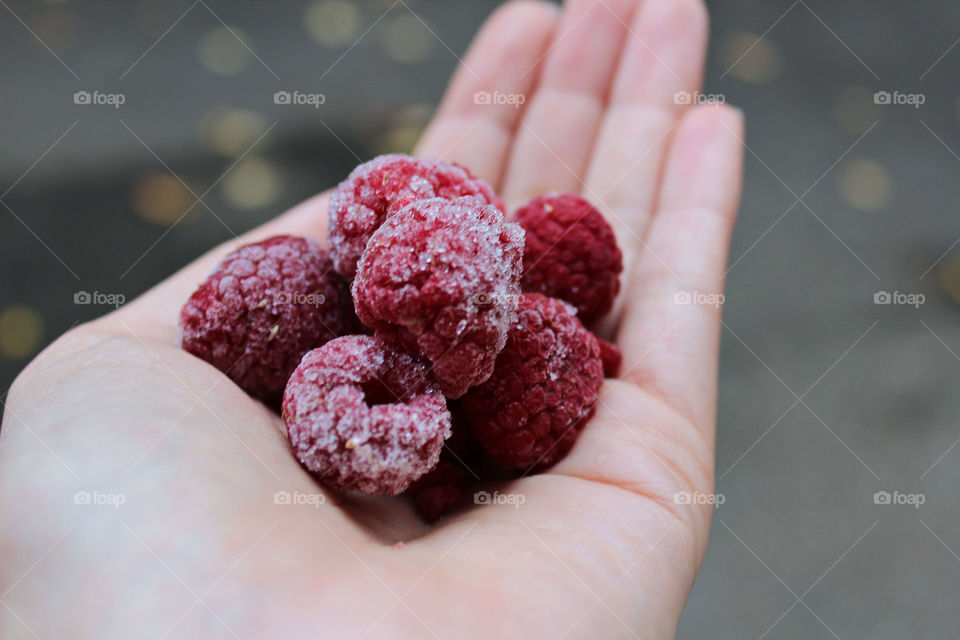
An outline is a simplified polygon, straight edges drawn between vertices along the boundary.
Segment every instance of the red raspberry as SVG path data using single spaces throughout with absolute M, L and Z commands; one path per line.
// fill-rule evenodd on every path
M 446 403 L 451 414 L 451 425 L 452 433 L 450 438 L 446 441 L 442 458 L 444 460 L 462 465 L 467 465 L 476 458 L 480 452 L 479 447 L 473 435 L 466 412 L 460 400 L 452 400 Z
M 334 271 L 328 253 L 309 240 L 292 236 L 278 236 L 246 245 L 229 254 L 187 301 L 180 314 L 180 341 L 182 348 L 223 371 L 248 393 L 276 405 L 289 376 L 306 352 L 340 335 L 354 331 L 358 324 L 351 307 L 347 283 Z
M 466 169 L 457 165 L 431 160 L 417 159 L 401 154 L 392 154 L 378 157 L 355 168 L 344 182 L 339 185 L 331 197 L 329 232 L 331 252 L 337 271 L 350 279 L 355 276 L 357 263 L 370 237 L 386 219 L 413 201 L 437 197 L 450 198 L 473 195 L 503 210 L 502 204 L 487 183 L 475 177 Z
M 622 365 L 623 355 L 617 346 L 599 338 L 600 353 L 605 377 L 614 378 L 618 376 Z
M 506 346 L 497 358 L 494 374 L 488 381 L 470 390 L 463 400 L 475 434 L 482 448 L 497 463 L 513 469 L 543 468 L 554 464 L 569 451 L 586 421 L 592 415 L 603 378 L 603 369 L 598 341 L 576 318 L 573 308 L 561 301 L 538 294 L 523 295 L 518 312 L 518 320 L 511 330 Z
M 588 202 L 576 194 L 552 193 L 535 199 L 517 211 L 515 219 L 526 231 L 522 285 L 524 291 L 535 292 L 562 299 L 578 308 L 578 316 L 584 324 L 588 324 L 609 312 L 620 289 L 619 275 L 622 270 L 622 256 L 612 229 L 601 213 Z
M 357 314 L 364 323 L 431 361 L 435 377 L 448 398 L 461 397 L 469 387 L 486 380 L 492 373 L 496 356 L 503 346 L 519 296 L 519 278 L 522 265 L 523 231 L 519 226 L 506 222 L 497 208 L 471 196 L 450 200 L 439 198 L 414 202 L 387 220 L 372 236 L 360 261 L 352 288 Z
M 464 494 L 470 479 L 468 472 L 455 464 L 441 460 L 435 468 L 412 485 L 409 491 L 413 499 L 418 512 L 425 521 L 432 523 L 444 515 L 460 501 Z
M 303 465 L 327 485 L 338 491 L 356 490 L 372 494 L 397 495 L 437 465 L 444 441 L 450 434 L 450 416 L 440 390 L 429 378 L 426 366 L 375 336 L 345 336 L 308 353 L 292 375 L 284 393 L 282 414 L 294 452 Z

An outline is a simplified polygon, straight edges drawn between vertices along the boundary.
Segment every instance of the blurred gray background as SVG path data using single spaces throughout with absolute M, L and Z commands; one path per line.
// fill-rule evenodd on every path
M 721 372 L 717 469 L 719 504 L 706 560 L 680 627 L 679 638 L 956 638 L 960 624 L 960 446 L 960 375 L 960 229 L 956 193 L 960 178 L 960 88 L 960 4 L 939 1 L 711 0 L 712 42 L 705 90 L 744 108 L 748 119 L 745 197 L 731 255 Z M 3 0 L 0 16 L 0 390 L 49 341 L 76 323 L 98 316 L 122 295 L 127 301 L 204 251 L 340 180 L 360 158 L 410 148 L 433 110 L 449 75 L 482 19 L 499 3 L 494 0 L 427 1 L 319 0 L 271 3 L 209 1 L 97 2 Z M 276 90 L 324 92 L 321 108 L 274 104 Z M 123 94 L 123 105 L 74 103 L 77 91 Z

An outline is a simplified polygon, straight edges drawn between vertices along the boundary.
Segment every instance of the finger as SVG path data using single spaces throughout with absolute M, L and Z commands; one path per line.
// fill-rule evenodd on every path
M 622 378 L 656 393 L 707 429 L 712 429 L 716 390 L 722 294 L 729 241 L 739 203 L 743 155 L 743 113 L 725 106 L 698 106 L 688 112 L 677 127 L 668 155 L 656 214 L 652 220 L 645 249 L 636 266 L 626 304 L 618 340 L 625 357 Z
M 629 274 L 639 252 L 653 205 L 669 138 L 686 101 L 674 99 L 679 94 L 693 95 L 701 85 L 708 30 L 708 18 L 702 0 L 648 0 L 642 4 L 633 21 L 615 79 L 609 107 L 603 119 L 582 195 L 596 202 L 612 225 L 624 254 L 624 273 Z
M 514 209 L 534 196 L 550 191 L 580 191 L 591 151 L 632 14 L 637 0 L 571 0 L 547 54 L 540 85 L 521 122 L 507 168 L 503 196 L 509 209 Z
M 539 75 L 539 66 L 558 20 L 558 13 L 554 5 L 540 0 L 518 0 L 502 6 L 485 23 L 457 71 L 433 121 L 427 129 L 417 148 L 417 155 L 453 161 L 463 165 L 498 189 L 506 158 L 512 145 L 515 130 L 524 110 L 527 97 L 534 91 Z

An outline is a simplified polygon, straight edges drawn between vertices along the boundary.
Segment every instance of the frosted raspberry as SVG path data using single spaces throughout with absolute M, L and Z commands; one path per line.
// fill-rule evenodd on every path
M 579 195 L 552 193 L 535 199 L 517 211 L 515 219 L 526 230 L 526 240 L 522 286 L 524 291 L 535 292 L 562 299 L 578 308 L 578 317 L 587 325 L 609 312 L 620 289 L 619 276 L 622 270 L 622 256 L 612 229 L 601 213 Z
M 292 375 L 284 393 L 282 415 L 294 452 L 303 465 L 323 482 L 337 491 L 356 490 L 372 494 L 397 495 L 438 463 L 444 441 L 450 434 L 450 416 L 440 390 L 429 378 L 426 366 L 375 336 L 345 336 L 308 353 Z
M 412 485 L 409 490 L 418 512 L 425 521 L 432 523 L 444 515 L 460 501 L 464 494 L 470 479 L 469 473 L 455 464 L 441 460 L 436 467 Z
M 248 393 L 271 403 L 278 403 L 286 381 L 305 353 L 339 335 L 353 332 L 358 324 L 352 309 L 347 283 L 334 271 L 328 254 L 309 239 L 290 236 L 277 236 L 241 247 L 230 254 L 197 289 L 182 308 L 179 320 L 181 347 L 223 371 Z
M 437 197 L 452 198 L 463 196 L 475 196 L 503 210 L 502 204 L 487 183 L 475 177 L 466 169 L 454 164 L 415 158 L 401 154 L 382 155 L 355 168 L 344 182 L 339 185 L 331 197 L 329 232 L 331 252 L 337 271 L 350 279 L 355 275 L 357 263 L 370 237 L 386 219 L 413 201 Z
M 552 465 L 569 451 L 586 421 L 592 415 L 603 378 L 603 368 L 597 339 L 581 325 L 570 306 L 561 301 L 536 294 L 523 295 L 518 312 L 518 320 L 511 330 L 506 346 L 497 358 L 495 372 L 488 381 L 470 390 L 463 399 L 475 436 L 487 455 L 503 466 L 516 469 L 541 468 Z
M 622 365 L 623 355 L 617 346 L 602 339 L 598 339 L 601 359 L 603 363 L 603 369 L 605 377 L 614 378 L 618 376 Z
M 471 386 L 486 380 L 492 372 L 496 356 L 503 346 L 519 296 L 519 280 L 522 263 L 523 231 L 519 226 L 506 222 L 497 208 L 471 196 L 450 200 L 439 198 L 414 202 L 387 220 L 372 236 L 360 261 L 352 288 L 357 314 L 364 323 L 432 362 L 434 376 L 449 399 L 460 397 Z

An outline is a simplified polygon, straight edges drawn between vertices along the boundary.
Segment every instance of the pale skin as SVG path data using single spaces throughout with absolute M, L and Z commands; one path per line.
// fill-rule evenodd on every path
M 676 292 L 720 293 L 741 182 L 743 125 L 741 113 L 729 107 L 677 105 L 674 94 L 700 88 L 708 27 L 702 0 L 570 0 L 561 12 L 549 4 L 527 0 L 504 5 L 484 24 L 415 152 L 462 163 L 495 186 L 511 210 L 545 190 L 578 191 L 601 207 L 617 233 L 625 264 L 621 300 L 605 328 L 624 353 L 624 373 L 604 383 L 599 409 L 570 454 L 549 471 L 485 489 L 523 496 L 523 504 L 469 506 L 430 528 L 419 521 L 408 502 L 396 499 L 343 499 L 314 482 L 291 455 L 278 417 L 254 401 L 217 370 L 177 348 L 178 309 L 209 270 L 237 244 L 282 233 L 325 239 L 327 194 L 321 194 L 242 237 L 218 247 L 122 309 L 66 333 L 27 367 L 6 398 L 0 449 L 0 634 L 4 638 L 263 638 L 514 638 L 672 638 L 706 548 L 712 507 L 676 503 L 677 492 L 712 493 L 720 312 L 714 306 L 674 303 Z M 477 91 L 525 95 L 524 106 L 475 104 Z M 275 492 L 324 495 L 320 506 L 275 504 Z M 124 496 L 119 506 L 74 503 L 77 491 Z

